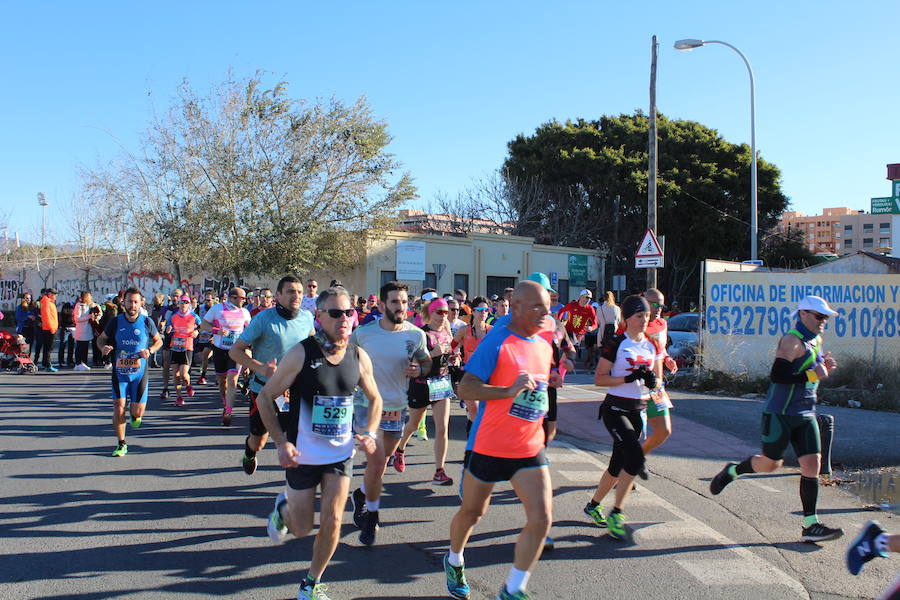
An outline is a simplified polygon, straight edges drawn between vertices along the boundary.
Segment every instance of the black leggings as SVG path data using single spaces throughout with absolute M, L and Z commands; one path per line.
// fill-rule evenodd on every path
M 608 471 L 614 477 L 618 477 L 623 468 L 629 475 L 635 476 L 641 471 L 645 462 L 644 454 L 639 440 L 643 426 L 640 410 L 635 408 L 623 408 L 612 403 L 607 399 L 601 407 L 600 414 L 601 419 L 613 438 L 613 451 L 609 462 Z

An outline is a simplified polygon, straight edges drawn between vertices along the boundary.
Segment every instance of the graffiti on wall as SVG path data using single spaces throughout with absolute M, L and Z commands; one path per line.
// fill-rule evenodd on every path
M 213 290 L 217 296 L 223 296 L 231 286 L 244 286 L 244 279 L 234 280 L 230 279 L 228 276 L 224 276 L 220 278 L 205 277 L 202 289 L 202 291 Z
M 7 312 L 14 311 L 18 301 L 18 296 L 23 292 L 27 291 L 23 282 L 17 279 L 4 279 L 0 281 L 0 311 Z
M 77 300 L 81 292 L 86 289 L 90 291 L 95 301 L 101 300 L 110 294 L 115 294 L 124 287 L 124 278 L 117 276 L 109 276 L 107 277 L 98 277 L 90 278 L 86 282 L 84 278 L 59 280 L 55 281 L 53 287 L 57 290 L 60 301 L 69 302 L 73 302 Z
M 159 293 L 169 296 L 177 289 L 182 289 L 183 291 L 192 287 L 190 282 L 186 280 L 178 281 L 173 274 L 163 271 L 148 271 L 145 270 L 137 272 L 129 272 L 127 279 L 127 287 L 135 287 L 141 290 L 148 301 L 157 293 Z

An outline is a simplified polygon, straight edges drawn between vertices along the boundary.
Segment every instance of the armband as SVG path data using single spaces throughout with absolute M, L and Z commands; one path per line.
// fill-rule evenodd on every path
M 815 383 L 819 381 L 818 375 L 814 369 L 810 369 L 806 371 L 804 371 L 809 383 Z
M 786 384 L 794 384 L 805 383 L 808 381 L 806 373 L 793 373 L 791 362 L 783 358 L 776 358 L 773 364 L 770 374 L 770 379 L 773 383 Z

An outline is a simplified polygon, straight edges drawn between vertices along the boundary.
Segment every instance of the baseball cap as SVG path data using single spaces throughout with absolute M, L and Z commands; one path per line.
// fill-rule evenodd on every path
M 371 294 L 368 296 L 368 300 L 377 300 L 377 298 L 375 294 Z
M 59 293 L 55 289 L 51 287 L 52 288 L 47 288 L 46 293 L 48 295 L 56 295 Z
M 179 298 L 179 301 L 186 302 L 190 302 L 190 297 L 186 295 L 184 295 Z
M 433 300 L 437 298 L 438 298 L 438 296 L 436 292 L 428 292 L 422 295 L 422 300 L 428 301 L 429 300 Z
M 808 310 L 817 312 L 821 314 L 833 316 L 839 314 L 831 308 L 824 299 L 818 296 L 810 295 L 803 298 L 798 305 L 795 315 L 802 310 Z
M 592 294 L 590 290 L 586 289 L 583 289 L 579 292 L 579 296 L 585 296 L 592 297 Z
M 557 292 L 551 286 L 549 277 L 545 274 L 541 272 L 534 272 L 529 275 L 525 280 L 536 282 L 546 289 L 549 292 Z

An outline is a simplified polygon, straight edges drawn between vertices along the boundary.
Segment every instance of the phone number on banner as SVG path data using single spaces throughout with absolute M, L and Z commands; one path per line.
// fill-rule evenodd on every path
M 738 335 L 757 336 L 785 334 L 794 326 L 795 319 L 790 315 L 793 311 L 790 307 L 762 306 L 731 306 L 709 305 L 706 310 L 705 317 L 707 334 L 716 335 Z M 838 314 L 828 326 L 828 330 L 838 337 L 894 337 L 900 328 L 898 321 L 900 310 L 893 308 L 854 307 L 848 311 L 842 307 L 837 309 Z

